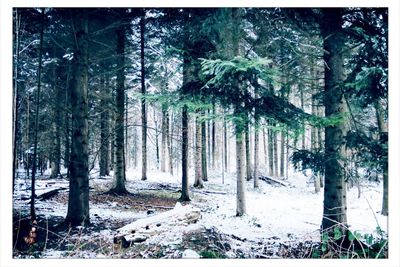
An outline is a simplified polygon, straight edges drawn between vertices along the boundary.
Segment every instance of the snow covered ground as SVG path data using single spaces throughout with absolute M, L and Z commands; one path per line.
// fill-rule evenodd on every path
M 202 227 L 209 229 L 215 227 L 220 232 L 229 236 L 233 236 L 239 240 L 246 240 L 251 242 L 241 242 L 242 246 L 264 243 L 269 240 L 277 240 L 281 242 L 297 240 L 319 241 L 319 229 L 322 219 L 323 190 L 319 194 L 314 193 L 313 184 L 309 182 L 309 178 L 300 173 L 292 173 L 284 183 L 289 183 L 288 187 L 274 186 L 260 180 L 258 189 L 253 189 L 253 181 L 246 182 L 246 202 L 247 214 L 242 217 L 236 217 L 236 184 L 235 173 L 225 173 L 223 184 L 221 173 L 211 172 L 209 176 L 209 181 L 204 183 L 204 189 L 190 190 L 191 204 L 201 210 L 201 219 L 196 225 L 180 226 L 165 232 L 162 236 L 153 237 L 145 242 L 152 243 L 177 244 L 182 241 L 182 233 L 193 231 Z M 375 183 L 366 183 L 362 185 L 362 193 L 359 199 L 356 186 L 348 190 L 348 222 L 351 230 L 356 230 L 364 234 L 368 233 L 375 234 L 377 225 L 387 233 L 387 217 L 381 215 L 380 210 L 382 198 L 382 186 Z M 111 243 L 117 227 L 107 229 L 112 222 L 119 221 L 124 224 L 149 216 L 145 210 L 139 211 L 117 202 L 109 201 L 105 203 L 90 203 L 91 222 L 105 222 L 105 228 L 94 235 L 102 236 Z M 129 169 L 127 173 L 127 187 L 130 192 L 135 193 L 145 192 L 151 194 L 157 191 L 148 191 L 153 187 L 160 184 L 167 185 L 171 188 L 180 188 L 180 177 L 157 171 L 149 171 L 147 181 L 140 181 L 141 170 Z M 37 214 L 47 217 L 56 216 L 65 217 L 67 210 L 67 200 L 52 199 L 44 201 L 37 201 Z M 29 181 L 19 180 L 17 184 L 19 189 L 15 194 L 14 209 L 28 211 Z M 37 184 L 37 194 L 43 193 L 57 187 L 68 187 L 68 181 L 54 179 L 39 180 Z M 93 174 L 90 184 L 92 191 L 106 191 L 111 184 L 113 178 L 99 179 Z M 60 257 L 66 255 L 59 251 L 49 251 L 43 254 L 46 257 Z M 104 257 L 108 255 L 98 254 L 85 254 L 77 257 Z M 191 186 L 194 181 L 193 175 L 190 179 Z

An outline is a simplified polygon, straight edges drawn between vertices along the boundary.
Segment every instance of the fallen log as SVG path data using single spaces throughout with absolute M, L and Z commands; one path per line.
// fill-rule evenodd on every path
M 174 208 L 174 209 L 164 212 L 148 218 L 140 219 L 122 227 L 117 230 L 117 234 L 114 238 L 114 243 L 118 243 L 125 247 L 131 246 L 133 243 L 142 242 L 151 236 L 164 232 L 169 231 L 174 227 L 187 225 L 195 223 L 201 218 L 200 210 L 190 205 L 183 206 L 178 202 Z
M 57 189 L 53 189 L 40 194 L 37 194 L 37 199 L 42 200 L 46 200 L 58 194 L 60 191 L 68 189 L 66 188 L 55 188 Z
M 260 176 L 259 179 L 264 181 L 270 184 L 278 184 L 282 186 L 286 187 L 290 186 L 288 184 L 282 181 L 275 179 L 271 177 L 265 176 Z

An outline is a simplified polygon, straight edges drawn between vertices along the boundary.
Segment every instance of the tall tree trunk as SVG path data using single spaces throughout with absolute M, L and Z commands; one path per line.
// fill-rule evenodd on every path
M 102 96 L 100 104 L 103 109 L 101 113 L 100 138 L 101 145 L 100 150 L 100 177 L 108 176 L 110 173 L 109 163 L 110 159 L 110 150 L 109 152 L 110 144 L 110 133 L 109 129 L 110 125 L 109 120 L 109 107 L 110 93 L 108 79 L 109 78 L 104 76 L 106 75 L 102 75 L 100 82 L 102 91 Z
M 197 115 L 195 121 L 195 154 L 194 152 L 195 158 L 195 178 L 194 187 L 204 188 L 203 187 L 203 163 L 202 165 L 203 159 L 203 147 L 202 134 L 203 130 L 202 129 L 202 122 L 199 121 L 199 115 Z
M 39 113 L 40 100 L 41 80 L 42 63 L 43 45 L 44 23 L 45 10 L 42 7 L 41 12 L 42 19 L 41 22 L 40 38 L 39 49 L 39 61 L 37 73 L 37 78 L 38 86 L 37 84 L 36 105 L 35 117 L 34 136 L 34 142 L 33 161 L 32 165 L 31 188 L 31 196 L 30 209 L 31 221 L 36 221 L 35 204 L 35 184 L 37 165 L 36 161 L 38 156 L 37 150 L 38 144 L 38 135 Z
M 244 168 L 245 164 L 244 155 L 244 151 L 245 149 L 243 131 L 238 125 L 236 128 L 236 161 L 237 183 L 237 201 L 236 216 L 241 216 L 245 214 L 246 212 L 246 203 L 245 199 Z
M 171 115 L 171 128 L 170 132 L 168 129 L 168 133 L 171 133 L 166 135 L 167 137 L 167 145 L 168 151 L 169 157 L 168 155 L 169 163 L 170 174 L 173 175 L 174 168 L 173 167 L 173 143 L 174 125 L 174 121 L 173 112 Z M 167 127 L 168 128 L 169 126 L 169 121 Z M 168 116 L 169 118 L 169 115 Z
M 273 131 L 270 129 L 268 129 L 268 147 L 269 165 L 269 176 L 274 176 L 274 148 L 273 135 Z
M 301 136 L 302 140 L 301 144 L 302 148 L 302 150 L 305 150 L 306 138 L 306 131 L 305 124 L 303 121 L 301 125 L 302 129 L 302 134 Z M 305 110 L 304 99 L 304 87 L 301 83 L 299 86 L 300 94 L 300 101 L 301 109 L 304 110 Z
M 68 204 L 68 210 L 66 218 L 66 223 L 73 225 L 85 225 L 89 223 L 89 194 L 88 159 L 88 36 L 88 9 L 79 9 L 71 12 L 73 17 L 73 24 L 75 32 L 73 32 L 75 42 L 73 63 L 74 67 L 74 74 L 72 78 L 71 95 L 72 123 L 72 142 L 71 151 L 69 197 Z
M 203 181 L 208 181 L 207 166 L 207 151 L 206 132 L 206 123 L 204 119 L 201 123 L 201 159 L 202 173 L 202 177 Z M 202 113 L 203 117 L 205 116 L 205 112 L 203 110 Z
M 315 80 L 314 69 L 314 61 L 312 57 L 310 64 L 311 89 L 312 95 L 313 93 L 311 100 L 311 113 L 314 115 L 318 116 L 317 111 L 317 103 L 316 99 L 318 91 L 318 90 L 315 85 L 314 78 Z M 311 127 L 311 149 L 314 153 L 318 150 L 317 129 L 316 127 Z M 314 183 L 315 193 L 319 193 L 321 189 L 321 185 L 320 181 L 321 181 L 319 172 L 315 173 L 314 174 Z
M 278 177 L 278 148 L 277 133 L 273 131 L 273 151 L 274 169 L 274 177 Z
M 245 180 L 244 173 L 245 169 L 244 168 L 245 164 L 244 153 L 245 148 L 244 147 L 244 132 L 248 130 L 247 124 L 243 125 L 241 122 L 237 122 L 235 126 L 236 146 L 236 171 L 237 179 L 236 212 L 236 216 L 243 216 L 246 212 L 245 190 L 245 186 L 244 181 Z M 235 8 L 231 8 L 231 15 L 232 57 L 239 56 L 240 28 L 240 18 L 239 9 Z M 242 103 L 237 103 L 234 111 L 234 115 L 238 117 L 242 117 L 241 116 L 240 110 Z M 238 80 L 235 80 L 233 86 L 233 90 L 240 91 L 240 85 Z
M 253 180 L 254 178 L 254 188 L 258 188 L 259 186 L 258 177 L 258 173 L 259 155 L 259 132 L 257 128 L 257 124 L 258 124 L 256 121 L 254 136 L 254 175 Z
M 215 102 L 213 102 L 212 113 L 213 117 L 211 129 L 211 139 L 212 157 L 212 168 L 214 171 L 216 167 L 217 155 L 216 150 L 217 152 L 216 145 L 216 126 L 215 119 L 216 111 Z M 211 159 L 210 160 L 211 162 Z
M 159 139 L 158 121 L 157 117 L 156 116 L 155 107 L 153 110 L 153 114 L 155 126 L 155 138 L 156 156 L 156 163 L 157 169 L 159 169 L 160 163 Z
M 162 106 L 162 116 L 161 135 L 162 133 L 161 140 L 161 172 L 166 172 L 167 164 L 167 148 L 168 130 L 169 126 L 168 115 L 167 105 L 163 103 Z
M 59 103 L 62 103 L 62 91 L 57 83 L 59 70 L 57 70 L 58 66 L 53 66 L 52 74 L 53 78 L 53 88 L 56 93 L 56 102 L 53 108 L 54 120 L 52 124 L 53 128 L 53 149 L 52 154 L 50 158 L 51 160 L 50 164 L 51 168 L 51 177 L 53 178 L 57 177 L 60 173 L 61 148 L 60 134 L 61 122 L 61 114 L 59 111 Z
M 182 190 L 181 195 L 179 199 L 181 201 L 190 201 L 189 195 L 188 166 L 188 144 L 189 140 L 188 135 L 188 125 L 189 121 L 187 108 L 185 105 L 182 110 L 182 164 Z
M 250 140 L 250 128 L 248 123 L 247 123 L 244 135 L 245 135 L 245 149 L 246 167 L 246 180 L 249 181 L 252 179 L 251 168 L 251 161 Z
M 254 124 L 255 124 L 254 129 L 254 173 L 253 178 L 254 183 L 253 184 L 254 188 L 258 188 L 259 186 L 258 176 L 259 160 L 259 115 L 259 111 L 256 107 L 254 111 L 255 117 L 254 115 L 255 119 Z M 256 98 L 258 98 L 258 91 L 255 87 L 254 92 L 255 99 Z
M 379 130 L 380 142 L 388 147 L 387 145 L 388 143 L 388 128 L 386 123 L 385 122 L 384 117 L 384 113 L 380 104 L 378 100 L 375 103 L 375 108 L 378 127 Z M 386 158 L 383 161 L 383 194 L 382 205 L 381 214 L 385 216 L 388 216 L 388 158 L 386 154 Z
M 14 29 L 15 30 L 14 35 L 15 50 L 14 51 L 15 55 L 14 60 L 14 70 L 13 93 L 13 97 L 14 95 L 13 102 L 13 180 L 12 191 L 14 192 L 16 176 L 18 166 L 17 161 L 17 139 L 19 132 L 18 122 L 19 120 L 19 112 L 18 108 L 20 100 L 20 91 L 18 87 L 19 71 L 19 63 L 20 39 L 20 35 L 19 30 L 20 32 L 21 15 L 19 14 L 18 9 L 15 9 L 15 13 L 14 22 L 15 22 Z
M 265 128 L 262 129 L 263 138 L 263 142 L 264 158 L 264 162 L 266 170 L 268 170 L 268 155 L 267 140 L 266 135 Z
M 146 102 L 144 98 L 142 98 L 141 103 L 142 130 L 142 175 L 141 180 L 147 180 L 147 123 L 146 106 Z M 140 21 L 140 33 L 141 39 L 140 37 L 141 57 L 141 92 L 144 97 L 146 93 L 145 80 L 145 71 L 144 52 L 144 48 L 145 20 L 145 14 L 143 14 Z
M 223 162 L 224 170 L 227 171 L 228 171 L 228 146 L 227 129 L 227 124 L 225 116 L 224 115 L 223 122 L 223 133 L 224 155 Z
M 346 191 L 344 175 L 343 171 L 344 145 L 343 145 L 345 126 L 344 122 L 340 122 L 335 125 L 326 127 L 325 130 L 325 181 L 323 210 L 322 231 L 326 231 L 333 234 L 333 227 L 338 226 L 342 228 L 347 222 L 347 216 Z M 341 9 L 331 8 L 326 9 L 322 9 L 323 17 L 321 24 L 321 31 L 324 42 L 323 41 L 325 66 L 325 99 L 324 97 L 326 117 L 333 116 L 343 115 L 345 108 L 341 86 L 344 79 L 344 68 L 343 49 L 345 48 L 344 37 L 342 31 L 342 26 Z
M 124 96 L 125 102 L 125 111 L 124 128 L 125 132 L 124 139 L 125 148 L 124 152 L 125 164 L 126 167 L 124 168 L 129 168 L 130 164 L 129 149 L 129 140 L 128 129 L 129 123 L 128 112 L 129 108 L 128 95 L 126 91 Z
M 285 145 L 286 139 L 285 132 L 283 129 L 281 133 L 281 137 L 280 158 L 280 177 L 283 178 L 285 177 Z
M 125 37 L 126 29 L 124 25 L 121 25 L 116 31 L 117 45 L 116 49 L 117 55 L 117 61 L 116 94 L 115 101 L 116 105 L 115 124 L 115 145 L 114 149 L 115 157 L 114 183 L 113 188 L 108 192 L 111 193 L 120 195 L 129 194 L 125 187 L 126 177 L 125 162 L 124 129 L 125 89 L 125 43 Z

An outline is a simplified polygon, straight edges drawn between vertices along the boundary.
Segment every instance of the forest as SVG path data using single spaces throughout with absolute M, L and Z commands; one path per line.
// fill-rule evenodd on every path
M 137 259 L 216 258 L 285 259 L 289 258 L 352 259 L 388 258 L 388 8 L 41 8 L 34 8 L 13 8 L 13 133 L 12 216 L 14 258 L 124 258 Z

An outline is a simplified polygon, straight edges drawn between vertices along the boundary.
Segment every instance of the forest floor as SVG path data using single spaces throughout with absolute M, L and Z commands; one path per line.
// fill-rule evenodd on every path
M 30 181 L 22 177 L 17 180 L 13 206 L 14 228 L 14 258 L 197 258 L 312 258 L 321 241 L 319 229 L 322 217 L 323 192 L 315 194 L 311 179 L 301 173 L 292 173 L 287 180 L 283 181 L 287 186 L 267 182 L 260 180 L 258 189 L 253 189 L 253 181 L 246 182 L 246 197 L 247 215 L 236 218 L 236 182 L 234 173 L 225 173 L 223 181 L 220 172 L 211 173 L 203 189 L 190 188 L 191 203 L 182 203 L 200 209 L 201 218 L 194 224 L 179 224 L 171 226 L 146 240 L 126 247 L 114 243 L 114 238 L 117 234 L 117 229 L 135 221 L 157 215 L 174 208 L 180 195 L 180 177 L 150 170 L 147 181 L 140 181 L 140 170 L 127 170 L 127 188 L 132 195 L 118 196 L 103 194 L 112 184 L 112 177 L 100 178 L 93 173 L 90 180 L 90 226 L 65 229 L 60 226 L 66 216 L 68 203 L 68 180 L 62 178 L 50 179 L 45 175 L 37 179 L 37 196 L 55 189 L 61 189 L 53 196 L 44 200 L 37 199 L 36 210 L 38 221 L 38 240 L 33 246 L 27 246 L 22 240 L 28 233 L 30 229 L 28 218 L 29 210 Z M 387 217 L 380 215 L 382 192 L 382 185 L 375 182 L 362 183 L 360 199 L 356 187 L 348 189 L 348 221 L 350 229 L 359 233 L 377 235 L 377 226 L 387 233 Z M 193 185 L 193 176 L 189 182 Z

